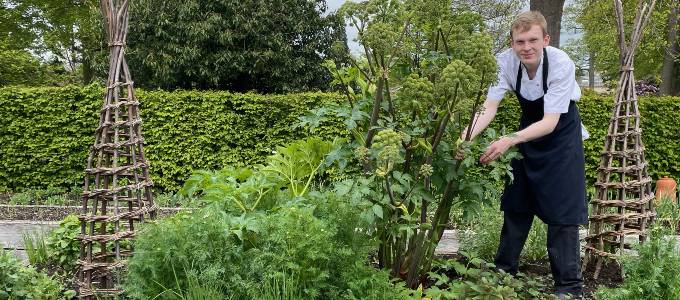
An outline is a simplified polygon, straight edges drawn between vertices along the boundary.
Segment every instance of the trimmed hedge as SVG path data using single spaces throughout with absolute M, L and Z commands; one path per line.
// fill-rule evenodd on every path
M 307 93 L 280 95 L 236 94 L 227 92 L 203 91 L 149 91 L 137 90 L 143 122 L 142 128 L 146 144 L 145 153 L 151 164 L 151 173 L 157 189 L 175 192 L 194 169 L 218 169 L 228 164 L 240 165 L 259 163 L 277 146 L 309 135 L 302 129 L 292 129 L 292 124 L 309 109 L 331 102 L 343 101 L 342 95 L 330 93 Z M 88 151 L 94 140 L 94 130 L 98 124 L 98 112 L 102 103 L 104 88 L 92 85 L 85 87 L 42 88 L 0 88 L 0 190 L 19 190 L 30 187 L 39 188 L 54 186 L 67 188 L 81 185 Z M 665 174 L 680 179 L 680 149 L 675 141 L 680 123 L 680 97 L 641 97 L 640 103 L 644 141 L 651 174 L 654 179 Z M 612 96 L 585 95 L 579 103 L 582 119 L 592 137 L 585 142 L 588 181 L 594 182 L 603 140 L 611 113 Z M 515 129 L 520 111 L 515 99 L 510 98 L 503 101 L 498 117 L 491 126 Z M 329 123 L 321 129 L 320 136 L 344 135 L 343 124 Z
M 277 146 L 308 135 L 302 129 L 293 130 L 291 125 L 297 122 L 297 117 L 306 113 L 308 109 L 333 101 L 341 101 L 342 97 L 337 94 L 319 93 L 307 93 L 280 95 L 237 94 L 226 92 L 200 91 L 145 91 L 137 89 L 137 95 L 139 100 L 143 134 L 146 143 L 145 154 L 151 165 L 151 175 L 157 189 L 175 192 L 194 169 L 218 169 L 228 164 L 238 165 L 259 163 Z M 92 85 L 85 87 L 43 88 L 0 88 L 0 190 L 19 190 L 30 187 L 41 188 L 49 186 L 70 187 L 82 185 L 84 169 L 87 163 L 88 148 L 94 143 L 94 131 L 98 124 L 104 89 L 100 86 Z M 339 126 L 326 126 L 320 131 L 323 136 L 340 135 L 342 131 Z

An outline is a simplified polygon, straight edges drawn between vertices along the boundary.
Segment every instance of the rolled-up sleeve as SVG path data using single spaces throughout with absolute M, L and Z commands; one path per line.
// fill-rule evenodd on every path
M 507 58 L 505 56 L 507 55 L 507 51 L 500 54 L 498 54 L 496 58 L 498 67 L 497 82 L 491 86 L 488 90 L 487 95 L 487 100 L 497 101 L 501 101 L 504 97 L 505 93 L 512 90 L 512 87 L 511 87 L 507 77 L 506 62 Z
M 573 95 L 573 90 L 578 87 L 576 86 L 575 73 L 575 65 L 570 59 L 567 63 L 561 64 L 560 68 L 555 70 L 549 74 L 548 90 L 544 97 L 544 113 L 567 113 L 569 108 L 569 103 L 572 99 Z

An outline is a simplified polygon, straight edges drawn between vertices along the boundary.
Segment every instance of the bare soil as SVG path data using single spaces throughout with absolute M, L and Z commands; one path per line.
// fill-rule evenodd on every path
M 620 286 L 623 282 L 620 266 L 616 262 L 604 263 L 597 279 L 594 279 L 594 266 L 590 266 L 585 270 L 583 270 L 584 288 L 584 292 L 586 299 L 592 299 L 596 290 L 601 286 L 612 288 Z M 548 260 L 540 261 L 524 262 L 519 266 L 519 271 L 532 276 L 541 276 L 550 277 L 550 281 L 552 281 L 551 269 Z

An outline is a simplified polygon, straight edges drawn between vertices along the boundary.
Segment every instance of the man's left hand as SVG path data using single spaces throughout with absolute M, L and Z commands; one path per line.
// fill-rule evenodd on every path
M 509 148 L 515 145 L 515 139 L 507 136 L 504 136 L 499 139 L 491 143 L 487 148 L 484 154 L 480 158 L 480 162 L 483 164 L 487 164 L 495 160 L 505 153 Z

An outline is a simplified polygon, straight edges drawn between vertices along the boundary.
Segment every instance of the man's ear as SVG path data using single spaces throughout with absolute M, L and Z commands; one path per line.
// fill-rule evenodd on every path
M 550 39 L 551 39 L 550 35 L 546 34 L 544 36 L 544 43 L 545 45 L 549 45 L 550 43 Z

